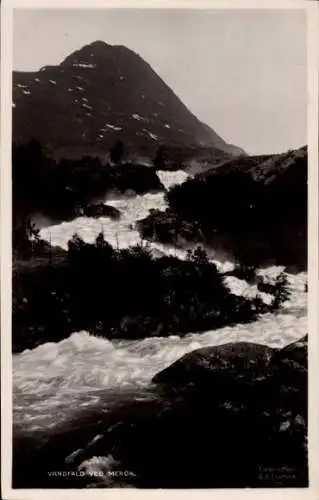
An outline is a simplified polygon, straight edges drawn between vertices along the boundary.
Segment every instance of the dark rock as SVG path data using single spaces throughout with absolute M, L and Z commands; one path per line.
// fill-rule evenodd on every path
M 265 283 L 261 281 L 257 284 L 258 291 L 263 293 L 270 294 L 274 294 L 274 293 L 276 289 L 275 285 L 269 283 Z
M 116 220 L 120 219 L 121 215 L 121 211 L 117 209 L 114 207 L 101 203 L 99 204 L 89 205 L 89 206 L 85 208 L 84 213 L 87 217 L 109 217 L 114 220 Z
M 273 358 L 270 366 L 271 374 L 268 385 L 269 397 L 273 397 L 273 403 L 277 408 L 279 412 L 284 413 L 289 408 L 293 420 L 299 413 L 302 417 L 302 420 L 307 421 L 308 400 L 307 397 L 308 375 L 308 364 L 307 335 L 298 341 L 288 345 L 276 353 Z M 274 399 L 276 393 L 277 400 Z
M 306 335 L 296 342 L 293 343 L 286 346 L 282 349 L 277 352 L 272 361 L 277 364 L 282 366 L 284 364 L 291 364 L 295 368 L 299 368 L 302 372 L 302 368 L 307 369 L 308 363 L 308 359 L 307 355 L 308 351 L 308 335 Z
M 275 350 L 269 347 L 257 344 L 245 342 L 240 342 L 236 343 L 230 343 L 217 346 L 202 348 L 187 354 L 167 368 L 159 373 L 153 378 L 153 382 L 156 383 L 175 385 L 196 384 L 204 381 L 218 384 L 221 378 L 229 380 L 231 379 L 244 380 L 245 382 L 252 383 L 265 378 L 269 364 Z
M 110 179 L 110 181 L 116 192 L 121 193 L 127 196 L 134 196 L 138 194 L 142 195 L 148 192 L 155 192 L 164 191 L 165 187 L 161 182 L 154 168 L 151 168 L 147 166 L 135 163 L 122 163 L 116 167 L 112 169 Z

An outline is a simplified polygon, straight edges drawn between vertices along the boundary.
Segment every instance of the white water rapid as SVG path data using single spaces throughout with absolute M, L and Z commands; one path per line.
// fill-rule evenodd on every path
M 300 273 L 296 275 L 288 275 L 290 286 L 292 292 L 290 300 L 279 314 L 267 314 L 254 323 L 223 328 L 202 333 L 191 333 L 183 337 L 173 336 L 166 338 L 155 337 L 131 341 L 127 340 L 115 341 L 94 337 L 83 331 L 74 333 L 69 337 L 57 343 L 49 342 L 38 347 L 13 356 L 14 406 L 14 422 L 25 429 L 33 432 L 40 429 L 53 427 L 73 410 L 98 403 L 105 395 L 127 390 L 134 390 L 147 387 L 153 375 L 173 362 L 184 354 L 202 346 L 214 345 L 235 341 L 251 341 L 277 347 L 285 345 L 305 335 L 307 331 L 307 295 L 305 291 L 306 273 Z M 41 237 L 48 240 L 53 244 L 66 248 L 68 239 L 76 232 L 87 242 L 93 242 L 102 227 L 107 241 L 122 248 L 140 242 L 140 237 L 133 227 L 136 220 L 146 216 L 152 208 L 165 210 L 164 193 L 125 198 L 106 202 L 120 209 L 123 213 L 120 221 L 113 221 L 107 218 L 93 219 L 81 217 L 73 221 L 41 229 Z M 241 280 L 229 277 L 227 283 L 233 292 L 241 295 L 256 294 L 256 289 Z M 187 176 L 184 172 L 159 172 L 161 180 L 167 187 L 173 184 L 183 182 Z M 258 271 L 272 278 L 282 270 L 276 267 Z M 173 250 L 162 245 L 151 244 L 163 253 L 172 253 Z M 232 269 L 232 262 L 220 263 L 216 262 L 223 270 Z M 185 254 L 181 249 L 177 256 L 184 258 Z

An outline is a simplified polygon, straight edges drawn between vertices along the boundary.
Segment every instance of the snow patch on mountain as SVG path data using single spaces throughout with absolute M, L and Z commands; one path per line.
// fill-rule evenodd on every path
M 83 63 L 74 63 L 72 66 L 77 68 L 81 67 L 79 68 L 96 68 L 96 65 L 95 64 Z
M 105 126 L 113 130 L 117 131 L 121 131 L 122 129 L 121 127 L 115 126 L 111 124 L 106 123 Z
M 148 134 L 153 140 L 158 141 L 159 139 L 159 137 L 155 134 L 154 134 L 149 131 L 147 131 Z
M 144 118 L 138 114 L 136 113 L 135 112 L 132 116 L 132 118 L 134 118 L 136 120 L 140 121 L 144 121 Z

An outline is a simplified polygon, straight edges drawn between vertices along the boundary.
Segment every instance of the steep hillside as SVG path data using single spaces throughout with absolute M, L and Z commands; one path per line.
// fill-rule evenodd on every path
M 170 190 L 168 194 L 169 209 L 165 212 L 155 212 L 138 224 L 143 237 L 182 245 L 189 243 L 200 242 L 224 253 L 233 255 L 239 260 L 255 264 L 272 261 L 282 264 L 306 268 L 307 256 L 307 147 L 277 155 L 246 157 L 240 157 L 198 175 L 181 185 Z

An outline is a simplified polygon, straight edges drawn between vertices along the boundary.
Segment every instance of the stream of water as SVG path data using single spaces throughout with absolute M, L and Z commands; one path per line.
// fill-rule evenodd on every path
M 200 347 L 236 341 L 251 341 L 278 347 L 285 345 L 305 335 L 307 331 L 307 295 L 305 291 L 306 273 L 300 273 L 296 275 L 288 275 L 291 297 L 279 314 L 266 314 L 254 323 L 223 328 L 202 333 L 193 332 L 183 337 L 173 336 L 166 338 L 154 337 L 131 341 L 127 340 L 110 341 L 105 338 L 97 338 L 84 331 L 75 332 L 67 338 L 57 343 L 49 342 L 13 356 L 14 402 L 14 424 L 25 431 L 30 432 L 52 428 L 73 412 L 98 404 L 126 391 L 135 391 L 137 397 L 138 392 L 146 388 L 155 374 L 188 352 Z M 159 193 L 106 201 L 122 211 L 122 218 L 118 221 L 113 221 L 107 218 L 93 219 L 81 217 L 73 221 L 41 228 L 41 237 L 65 248 L 68 241 L 76 231 L 86 242 L 93 242 L 102 227 L 106 238 L 112 245 L 118 244 L 122 248 L 140 242 L 140 236 L 134 228 L 135 221 L 146 216 L 152 208 L 165 210 L 164 193 Z M 227 284 L 233 293 L 240 295 L 257 295 L 256 287 L 250 286 L 244 281 L 228 277 Z M 159 172 L 161 180 L 167 187 L 185 180 L 186 176 L 185 172 Z M 278 266 L 258 271 L 272 280 L 281 270 Z M 152 246 L 164 254 L 173 253 L 174 249 L 152 242 Z M 216 264 L 224 271 L 232 268 L 232 262 L 219 262 L 215 260 Z M 181 250 L 177 252 L 180 258 L 185 258 L 185 252 Z

